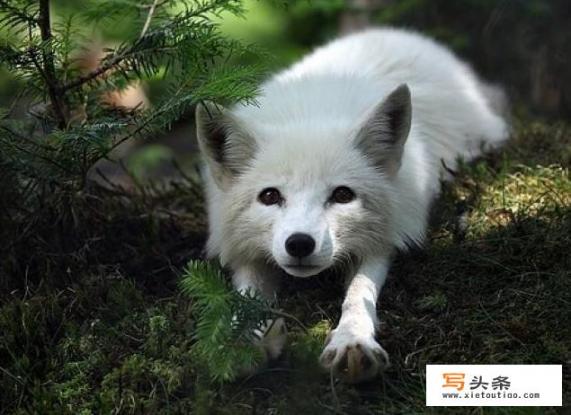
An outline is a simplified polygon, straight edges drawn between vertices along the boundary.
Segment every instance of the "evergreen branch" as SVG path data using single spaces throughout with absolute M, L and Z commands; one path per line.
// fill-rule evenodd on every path
M 145 38 L 145 37 L 139 39 L 136 43 L 122 51 L 116 52 L 112 55 L 104 58 L 103 64 L 90 72 L 75 79 L 63 84 L 58 87 L 58 90 L 63 93 L 70 90 L 77 88 L 102 76 L 108 72 L 119 67 L 126 60 L 137 55 L 145 52 L 145 49 L 140 47 Z M 148 51 L 156 52 L 160 50 L 154 47 L 148 47 Z
M 49 8 L 50 4 L 49 0 L 39 0 L 39 24 L 42 41 L 47 44 L 42 49 L 44 68 L 44 74 L 51 103 L 56 115 L 58 122 L 59 129 L 64 129 L 66 126 L 66 118 L 63 109 L 63 105 L 60 98 L 63 98 L 63 93 L 60 95 L 55 69 L 53 51 L 51 45 L 52 35 L 51 31 L 50 12 Z
M 67 173 L 71 173 L 71 170 L 67 169 L 66 167 L 55 160 L 54 158 L 46 156 L 36 151 L 30 150 L 16 144 L 13 140 L 9 141 L 7 140 L 3 140 L 0 138 L 5 144 L 14 148 L 23 153 L 27 154 L 33 158 L 41 160 L 53 165 L 58 168 Z
M 51 151 L 55 151 L 55 149 L 47 145 L 45 145 L 34 140 L 24 135 L 19 133 L 8 127 L 4 125 L 0 125 L 0 129 L 13 136 L 18 138 L 19 139 L 27 142 L 35 146 L 44 150 Z
M 256 330 L 260 330 L 271 316 L 271 303 L 261 298 L 259 293 L 251 292 L 241 294 L 231 288 L 219 268 L 210 263 L 198 261 L 191 261 L 185 269 L 185 273 L 180 283 L 182 292 L 190 297 L 193 301 L 193 307 L 197 319 L 195 336 L 196 342 L 194 348 L 200 361 L 208 368 L 211 378 L 216 381 L 232 380 L 242 369 L 251 367 L 257 363 L 261 357 L 259 349 L 253 345 L 256 338 Z
M 161 108 L 150 115 L 146 120 L 141 123 L 132 131 L 114 142 L 109 148 L 105 155 L 101 157 L 105 157 L 122 144 L 128 140 L 135 137 L 146 130 L 150 126 L 151 126 L 156 119 L 158 119 L 168 112 L 168 108 Z
M 149 27 L 156 8 L 159 1 L 160 0 L 154 0 L 149 9 L 146 20 L 140 35 L 139 38 L 140 39 L 144 37 Z
M 121 70 L 120 66 L 128 60 L 132 64 L 130 69 L 138 76 L 139 68 L 137 64 L 141 63 L 148 74 L 148 68 L 160 62 L 160 60 L 150 58 L 147 62 L 140 58 L 150 54 L 156 55 L 172 53 L 182 59 L 189 46 L 193 49 L 190 57 L 207 62 L 209 58 L 221 55 L 223 48 L 232 42 L 227 41 L 223 42 L 218 34 L 213 30 L 216 26 L 208 19 L 208 14 L 218 15 L 225 10 L 238 15 L 243 11 L 240 0 L 212 0 L 208 1 L 193 1 L 193 5 L 188 5 L 185 11 L 177 16 L 169 16 L 166 24 L 156 30 L 150 31 L 150 22 L 158 7 L 169 2 L 154 2 L 151 6 L 141 33 L 137 41 L 128 46 L 118 48 L 115 52 L 105 57 L 100 66 L 88 73 L 59 86 L 59 92 L 64 92 L 74 89 L 99 78 L 113 69 Z M 198 42 L 204 42 L 203 46 Z
M 31 26 L 38 26 L 39 21 L 34 15 L 29 13 L 27 9 L 31 8 L 34 4 L 30 1 L 28 5 L 21 9 L 15 6 L 4 0 L 0 0 L 0 13 L 6 15 L 2 18 L 0 18 L 0 23 L 4 23 L 9 25 L 14 26 L 18 24 L 25 24 Z
M 73 80 L 63 84 L 58 87 L 59 91 L 63 93 L 70 90 L 74 89 L 99 77 L 115 67 L 123 61 L 127 57 L 126 54 L 120 54 L 114 56 L 108 60 L 104 64 L 85 75 L 80 76 Z
M 44 217 L 47 204 L 55 211 L 64 211 L 69 201 L 63 196 L 85 188 L 86 173 L 123 142 L 161 132 L 201 99 L 228 104 L 243 100 L 252 102 L 259 78 L 257 68 L 241 66 L 224 68 L 228 58 L 247 50 L 238 43 L 224 37 L 213 17 L 225 11 L 236 14 L 241 12 L 240 0 L 109 0 L 86 3 L 86 9 L 65 19 L 56 19 L 50 15 L 50 0 L 0 0 L 0 24 L 18 31 L 0 46 L 0 61 L 17 82 L 18 91 L 12 99 L 12 108 L 20 96 L 24 97 L 26 117 L 21 121 L 20 112 L 0 110 L 0 178 L 6 190 L 0 210 L 8 209 L 12 212 L 28 212 L 30 216 Z M 252 346 L 253 329 L 259 327 L 260 317 L 278 315 L 277 310 L 271 310 L 253 298 L 243 297 L 225 288 L 230 294 L 204 296 L 210 300 L 203 303 L 205 320 L 197 325 L 197 335 L 205 341 L 196 349 L 206 358 L 229 338 L 235 340 L 239 345 L 227 349 L 213 363 L 214 373 L 222 374 L 216 379 L 228 379 L 238 366 L 250 366 L 260 357 Z M 107 21 L 105 10 L 111 11 L 111 16 L 133 16 L 141 21 L 141 31 L 138 37 L 126 40 L 114 50 L 108 52 L 96 69 L 84 74 L 74 60 L 84 41 L 79 22 L 94 15 L 97 21 Z M 153 109 L 125 111 L 101 104 L 109 92 L 117 91 L 160 71 L 164 78 L 168 92 L 163 102 L 154 102 Z M 142 182 L 137 190 L 147 198 L 148 188 Z M 14 220 L 17 226 L 27 223 L 21 216 Z M 69 230 L 65 227 L 59 230 L 64 239 Z M 7 222 L 0 219 L 0 229 Z

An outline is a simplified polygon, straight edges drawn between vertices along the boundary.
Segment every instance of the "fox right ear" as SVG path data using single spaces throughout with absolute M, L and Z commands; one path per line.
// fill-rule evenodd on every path
M 209 102 L 197 104 L 195 116 L 197 131 L 197 137 L 200 150 L 209 166 L 212 174 L 219 186 L 223 187 L 237 176 L 248 166 L 256 151 L 255 141 L 247 135 L 237 119 L 225 108 Z
M 392 174 L 399 169 L 404 148 L 411 126 L 412 109 L 410 90 L 406 84 L 402 84 L 394 90 L 379 104 L 373 110 L 357 135 L 357 143 L 359 147 L 372 160 L 375 165 Z

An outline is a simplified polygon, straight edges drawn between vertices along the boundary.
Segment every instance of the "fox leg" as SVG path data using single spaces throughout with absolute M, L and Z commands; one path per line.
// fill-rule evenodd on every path
M 249 291 L 259 292 L 265 299 L 273 299 L 275 295 L 277 287 L 277 276 L 275 271 L 264 265 L 250 265 L 246 266 L 242 265 L 235 268 L 235 271 L 232 277 L 233 284 L 236 290 L 243 294 Z M 279 357 L 285 345 L 287 337 L 287 332 L 285 322 L 282 317 L 275 320 L 268 320 L 262 329 L 256 331 L 256 344 L 264 353 L 265 361 Z M 245 372 L 251 372 L 256 368 L 245 368 Z
M 349 283 L 342 307 L 342 314 L 338 326 L 329 334 L 325 348 L 320 358 L 321 365 L 331 371 L 337 377 L 347 382 L 354 383 L 366 380 L 374 377 L 389 363 L 388 355 L 375 338 L 378 321 L 376 310 L 376 304 L 378 296 L 386 278 L 389 264 L 388 258 L 378 258 L 363 262 L 356 274 Z

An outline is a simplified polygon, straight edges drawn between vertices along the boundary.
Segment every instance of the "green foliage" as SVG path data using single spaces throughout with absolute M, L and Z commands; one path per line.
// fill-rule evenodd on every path
M 80 250 L 84 243 L 78 235 L 101 219 L 101 215 L 87 208 L 102 190 L 109 196 L 121 197 L 121 189 L 100 189 L 100 184 L 107 179 L 99 173 L 99 162 L 116 159 L 117 149 L 126 142 L 154 137 L 166 131 L 184 114 L 189 113 L 199 101 L 208 100 L 225 104 L 254 100 L 262 67 L 258 65 L 230 68 L 228 62 L 235 57 L 253 53 L 254 49 L 227 38 L 220 33 L 218 16 L 223 12 L 239 15 L 244 11 L 240 0 L 167 0 L 140 2 L 119 0 L 97 1 L 85 0 L 57 18 L 51 15 L 50 0 L 0 1 L 0 20 L 6 31 L 0 44 L 0 68 L 11 77 L 15 90 L 9 102 L 0 106 L 0 180 L 3 185 L 3 196 L 0 202 L 0 239 L 8 241 L 18 234 L 17 240 L 0 249 L 0 269 L 9 274 L 0 281 L 20 279 L 18 272 L 30 267 L 28 253 L 41 247 L 64 247 L 66 252 Z M 123 21 L 131 21 L 138 30 L 129 34 L 117 45 L 104 51 L 103 57 L 91 68 L 84 68 L 85 50 L 96 47 L 90 43 L 84 26 L 122 25 Z M 108 94 L 151 79 L 160 80 L 165 93 L 146 108 L 120 108 L 107 104 Z M 177 192 L 181 199 L 191 191 L 196 198 L 195 180 L 189 179 Z M 138 188 L 146 204 L 158 205 L 150 199 L 163 191 Z M 43 276 L 41 271 L 50 268 L 43 257 L 41 266 L 30 276 L 34 281 Z M 49 260 L 61 264 L 67 258 L 51 256 Z M 142 176 L 140 165 L 134 173 L 133 182 Z
M 196 320 L 194 352 L 202 365 L 208 369 L 211 378 L 215 381 L 226 381 L 234 379 L 241 371 L 256 367 L 264 357 L 261 350 L 254 345 L 264 325 L 272 316 L 272 303 L 261 298 L 259 294 L 251 291 L 241 294 L 231 287 L 220 270 L 210 263 L 192 260 L 188 265 L 180 284 L 182 292 L 192 299 L 194 316 Z
M 3 169 L 15 182 L 32 181 L 37 189 L 48 183 L 60 189 L 79 190 L 84 186 L 87 172 L 97 161 L 108 157 L 117 146 L 130 139 L 147 137 L 163 130 L 199 101 L 210 100 L 225 103 L 254 99 L 260 67 L 227 68 L 224 63 L 231 57 L 248 52 L 242 45 L 221 35 L 212 18 L 224 11 L 240 15 L 242 11 L 240 0 L 165 0 L 144 5 L 115 0 L 100 2 L 87 2 L 84 9 L 52 25 L 49 14 L 42 13 L 37 1 L 0 2 L 0 19 L 12 33 L 2 45 L 1 63 L 22 87 L 0 121 L 0 160 Z M 78 54 L 86 44 L 82 44 L 81 27 L 87 22 L 94 21 L 117 25 L 126 15 L 133 15 L 140 25 L 140 32 L 112 49 L 108 50 L 96 68 L 87 72 L 80 70 Z M 163 78 L 169 95 L 149 109 L 124 112 L 101 105 L 101 98 L 107 91 L 125 88 L 129 82 L 157 77 Z M 34 117 L 23 117 L 13 109 L 26 104 Z M 20 202 L 25 206 L 36 198 L 22 191 Z

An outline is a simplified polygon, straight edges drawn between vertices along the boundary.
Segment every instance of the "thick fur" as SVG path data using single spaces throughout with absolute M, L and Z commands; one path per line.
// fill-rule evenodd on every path
M 339 326 L 332 332 L 321 363 L 348 381 L 359 381 L 375 375 L 386 359 L 386 354 L 374 338 L 377 321 L 375 304 L 386 275 L 392 252 L 423 241 L 430 203 L 440 191 L 440 178 L 446 178 L 445 166 L 453 170 L 459 157 L 469 160 L 479 155 L 483 149 L 500 146 L 508 138 L 508 127 L 491 98 L 501 95 L 479 80 L 470 68 L 444 47 L 417 33 L 393 29 L 373 29 L 336 40 L 310 54 L 299 62 L 262 85 L 257 106 L 238 105 L 227 110 L 211 104 L 197 109 L 198 140 L 207 162 L 205 171 L 210 229 L 208 253 L 233 269 L 235 285 L 239 290 L 256 289 L 273 296 L 274 282 L 281 269 L 295 276 L 306 277 L 333 267 L 351 270 L 348 289 Z M 311 235 L 317 243 L 314 252 L 294 267 L 284 241 L 297 231 Z M 277 188 L 285 200 L 278 205 L 266 206 L 258 201 L 258 196 L 264 188 Z M 331 191 L 340 186 L 350 187 L 357 198 L 349 203 L 331 203 Z

